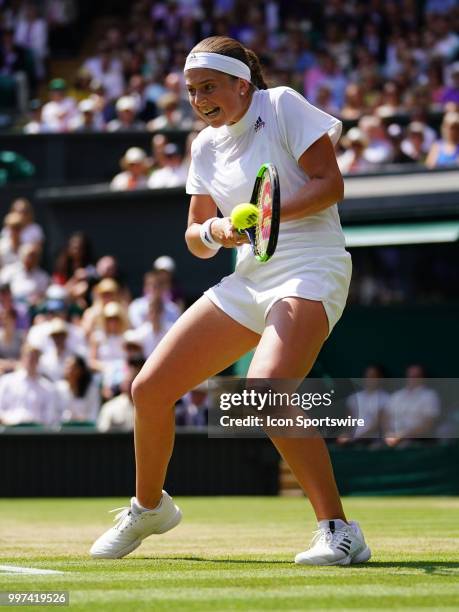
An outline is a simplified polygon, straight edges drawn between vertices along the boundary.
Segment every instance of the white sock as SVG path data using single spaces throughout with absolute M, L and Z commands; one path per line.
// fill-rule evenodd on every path
M 148 508 L 141 505 L 136 497 L 135 496 L 132 500 L 132 504 L 131 504 L 135 512 L 139 514 L 145 512 L 152 511 L 156 511 L 160 509 L 162 502 L 162 497 L 158 505 L 154 508 Z

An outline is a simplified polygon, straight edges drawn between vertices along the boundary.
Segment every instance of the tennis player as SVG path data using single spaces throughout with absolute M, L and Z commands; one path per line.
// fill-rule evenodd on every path
M 343 181 L 337 165 L 334 148 L 341 131 L 341 122 L 309 104 L 303 97 L 288 87 L 266 88 L 257 55 L 229 37 L 211 37 L 200 42 L 187 57 L 184 71 L 190 102 L 197 115 L 209 124 L 195 139 L 186 190 L 191 196 L 186 242 L 191 253 L 200 258 L 214 257 L 220 248 L 238 248 L 236 271 L 209 290 L 183 314 L 159 344 L 132 385 L 135 406 L 136 496 L 116 517 L 117 524 L 101 536 L 90 550 L 94 558 L 121 558 L 136 548 L 147 535 L 163 533 L 179 524 L 182 513 L 162 487 L 174 445 L 174 403 L 188 391 L 225 368 L 256 346 L 247 378 L 303 379 L 310 371 L 325 340 L 344 311 L 351 274 L 351 256 L 346 252 L 336 204 L 343 196 Z M 290 467 L 312 505 L 318 520 L 318 530 L 309 549 L 296 555 L 296 563 L 318 565 L 343 565 L 367 561 L 371 554 L 357 523 L 347 520 L 342 507 L 326 445 L 322 438 L 275 437 L 271 439 Z M 255 259 L 246 238 L 237 233 L 228 216 L 236 204 L 249 201 L 257 171 L 263 162 L 273 162 L 279 171 L 281 198 L 281 224 L 277 250 L 269 262 L 262 264 Z M 217 206 L 225 217 L 216 218 Z

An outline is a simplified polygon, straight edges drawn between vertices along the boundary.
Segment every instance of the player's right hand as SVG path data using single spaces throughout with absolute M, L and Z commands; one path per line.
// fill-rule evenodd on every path
M 211 229 L 212 237 L 224 247 L 227 248 L 233 248 L 249 242 L 248 238 L 244 233 L 240 234 L 233 226 L 229 217 L 223 217 L 212 222 Z

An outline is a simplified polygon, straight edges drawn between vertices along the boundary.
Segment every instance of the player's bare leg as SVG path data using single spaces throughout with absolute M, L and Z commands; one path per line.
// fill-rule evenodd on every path
M 295 561 L 300 564 L 317 565 L 344 565 L 367 561 L 371 555 L 359 526 L 354 522 L 347 523 L 337 488 L 328 451 L 323 439 L 318 437 L 293 438 L 285 437 L 271 437 L 273 443 L 287 462 L 313 507 L 319 523 L 319 529 L 311 547 L 295 556 Z M 322 303 L 298 298 L 286 298 L 276 303 L 268 315 L 265 329 L 249 369 L 248 378 L 278 378 L 303 379 L 310 371 L 328 334 L 328 321 Z
M 276 303 L 268 314 L 266 327 L 256 351 L 248 373 L 248 378 L 279 378 L 302 379 L 309 373 L 328 334 L 328 320 L 321 302 L 295 298 L 287 298 Z M 303 438 L 285 437 L 272 437 L 273 442 L 290 467 L 303 490 L 310 500 L 319 520 L 332 516 L 346 520 L 335 481 L 328 451 L 322 438 L 318 437 Z
M 181 512 L 167 493 L 162 490 L 174 442 L 174 403 L 193 387 L 224 369 L 253 347 L 261 337 L 239 324 L 219 309 L 206 297 L 203 297 L 184 313 L 163 339 L 147 361 L 133 384 L 133 397 L 136 407 L 135 430 L 135 444 L 137 473 L 136 496 L 116 517 L 117 524 L 99 537 L 91 548 L 90 553 L 94 558 L 112 559 L 123 557 L 137 548 L 145 537 L 154 534 L 161 534 L 175 527 L 181 521 Z
M 139 503 L 148 508 L 154 508 L 159 501 L 173 447 L 175 426 L 173 406 L 178 399 L 198 384 L 226 368 L 256 345 L 260 336 L 235 321 L 214 305 L 207 297 L 203 296 L 180 317 L 149 358 L 133 384 L 133 397 L 136 408 L 135 435 L 136 467 L 137 471 L 136 494 Z

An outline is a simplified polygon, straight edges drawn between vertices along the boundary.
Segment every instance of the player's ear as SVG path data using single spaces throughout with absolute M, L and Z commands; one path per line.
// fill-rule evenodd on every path
M 246 96 L 248 95 L 250 87 L 250 84 L 244 79 L 239 78 L 238 81 L 238 86 L 239 94 L 241 97 Z

